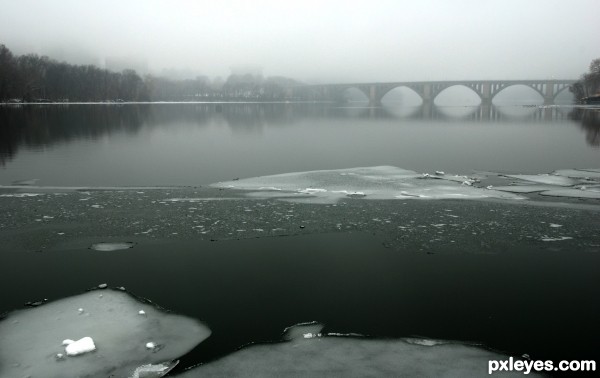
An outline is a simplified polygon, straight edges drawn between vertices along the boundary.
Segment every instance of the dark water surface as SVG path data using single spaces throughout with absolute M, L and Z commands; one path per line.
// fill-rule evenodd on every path
M 152 300 L 170 310 L 203 320 L 214 332 L 211 337 L 182 359 L 181 368 L 210 360 L 250 343 L 280 340 L 283 329 L 293 324 L 314 320 L 324 324 L 326 332 L 353 333 L 386 338 L 420 336 L 472 342 L 518 356 L 528 352 L 534 359 L 570 359 L 597 358 L 595 323 L 600 312 L 598 298 L 600 254 L 574 251 L 559 251 L 532 249 L 524 243 L 516 243 L 511 250 L 497 250 L 498 254 L 467 254 L 456 255 L 403 253 L 383 247 L 377 237 L 360 232 L 225 241 L 144 243 L 130 250 L 101 253 L 82 248 L 63 249 L 41 253 L 5 253 L 0 283 L 5 289 L 18 284 L 18 289 L 4 291 L 2 309 L 21 306 L 24 297 L 35 299 L 42 294 L 52 300 L 73 294 L 75 289 L 91 288 L 102 282 L 125 286 L 130 292 Z
M 0 183 L 5 185 L 24 180 L 38 179 L 37 185 L 86 186 L 197 185 L 232 179 L 289 172 L 385 165 L 391 165 L 420 172 L 439 170 L 465 175 L 475 170 L 521 173 L 546 173 L 557 169 L 597 167 L 600 157 L 599 117 L 597 111 L 583 111 L 569 107 L 540 108 L 519 106 L 497 107 L 441 107 L 377 108 L 345 107 L 317 104 L 205 104 L 99 105 L 0 106 Z

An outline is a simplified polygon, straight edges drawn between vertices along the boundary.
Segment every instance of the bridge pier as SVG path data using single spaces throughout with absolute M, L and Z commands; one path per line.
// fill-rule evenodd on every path
M 368 94 L 369 100 L 369 106 L 372 107 L 378 107 L 382 105 L 381 101 L 381 97 L 379 94 L 377 89 L 378 89 L 376 85 L 370 85 Z

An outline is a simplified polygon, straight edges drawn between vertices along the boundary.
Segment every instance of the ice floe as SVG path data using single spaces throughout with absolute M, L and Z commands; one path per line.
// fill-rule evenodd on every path
M 103 242 L 101 243 L 97 243 L 90 245 L 90 249 L 98 251 L 111 251 L 127 249 L 133 248 L 136 244 L 132 242 L 115 242 L 111 243 L 107 242 Z
M 508 360 L 507 356 L 478 347 L 454 342 L 422 339 L 409 339 L 381 340 L 358 337 L 354 335 L 324 334 L 298 331 L 298 337 L 279 343 L 251 345 L 218 360 L 201 365 L 180 375 L 183 378 L 239 376 L 258 377 L 280 377 L 284 376 L 321 377 L 435 377 L 439 376 L 452 377 L 470 377 L 487 376 L 488 360 Z M 502 372 L 501 376 L 522 377 L 523 372 Z
M 160 377 L 170 370 L 173 360 L 185 354 L 210 335 L 210 330 L 195 319 L 163 312 L 151 304 L 142 303 L 125 292 L 105 290 L 100 298 L 95 291 L 47 303 L 37 307 L 13 312 L 0 322 L 0 377 L 41 377 L 48 378 L 81 377 Z M 147 340 L 164 347 L 146 349 Z M 138 316 L 141 308 L 148 316 Z M 86 309 L 82 315 L 76 308 Z
M 75 341 L 69 339 L 65 340 L 64 339 L 62 344 L 66 346 L 65 351 L 68 356 L 75 356 L 86 353 L 91 352 L 96 350 L 95 344 L 92 338 L 87 336 Z
M 439 199 L 452 198 L 469 199 L 492 198 L 521 199 L 519 196 L 509 193 L 472 186 L 477 180 L 466 176 L 448 175 L 423 175 L 413 171 L 390 166 L 376 166 L 345 169 L 298 172 L 250 178 L 213 184 L 212 187 L 227 188 L 232 188 L 249 191 L 248 195 L 252 197 L 269 198 L 280 198 L 287 201 L 317 203 L 334 203 L 340 199 L 349 197 L 371 199 Z M 281 190 L 274 191 L 269 188 L 277 188 Z

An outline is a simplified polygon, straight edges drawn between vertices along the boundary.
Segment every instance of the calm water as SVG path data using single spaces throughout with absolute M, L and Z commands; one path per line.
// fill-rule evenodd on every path
M 438 170 L 467 174 L 474 170 L 521 173 L 544 173 L 563 168 L 595 168 L 600 160 L 599 112 L 575 110 L 569 107 L 541 109 L 521 106 L 485 108 L 473 107 L 385 108 L 338 107 L 330 105 L 297 104 L 155 104 L 151 105 L 93 105 L 0 107 L 0 184 L 10 184 L 16 181 L 38 179 L 37 185 L 105 186 L 199 185 L 230 179 L 287 172 L 383 165 L 391 165 L 422 172 Z

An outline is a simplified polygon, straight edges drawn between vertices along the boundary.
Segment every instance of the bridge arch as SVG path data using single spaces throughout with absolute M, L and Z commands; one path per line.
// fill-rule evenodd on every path
M 474 100 L 466 102 L 463 100 L 456 102 L 456 105 L 478 105 L 482 103 L 483 99 L 482 94 L 477 91 L 477 89 L 469 85 L 460 83 L 455 84 L 441 85 L 437 88 L 433 88 L 433 91 L 431 95 L 431 100 L 434 104 L 439 105 L 440 100 L 444 101 L 449 92 L 446 91 L 454 91 L 458 89 L 462 91 L 462 88 L 466 88 L 468 91 L 463 93 L 470 93 L 467 96 Z M 464 94 L 460 97 L 465 97 Z
M 386 98 L 392 102 L 399 102 L 403 104 L 403 105 L 416 106 L 420 105 L 424 103 L 423 95 L 413 88 L 407 85 L 401 84 L 399 85 L 391 86 L 382 91 L 379 95 L 379 103 L 387 102 Z M 401 99 L 397 101 L 393 101 L 393 96 L 396 92 Z M 406 100 L 403 98 L 408 95 L 410 97 Z
M 369 92 L 359 86 L 347 86 L 339 88 L 337 97 L 339 102 L 357 102 L 364 103 L 362 102 L 369 103 Z
M 508 105 L 531 104 L 531 103 L 538 104 L 543 104 L 545 96 L 541 89 L 525 83 L 508 84 L 491 95 L 490 101 L 495 103 L 499 102 Z M 520 100 L 518 101 L 511 101 L 504 98 L 511 93 L 518 94 L 517 96 L 512 95 Z M 536 94 L 536 97 L 525 100 L 522 99 L 526 98 L 526 93 Z

